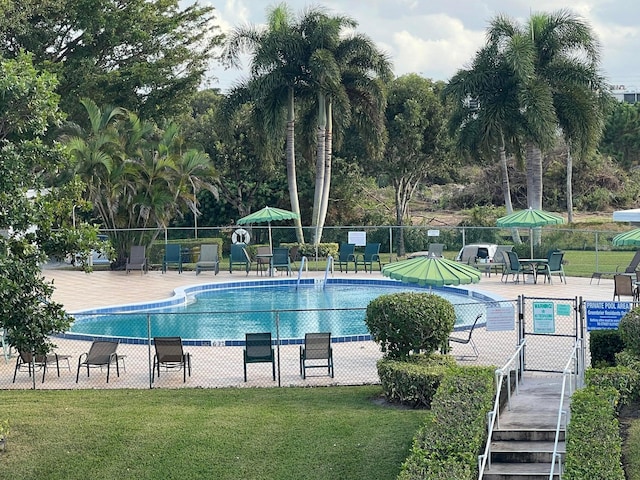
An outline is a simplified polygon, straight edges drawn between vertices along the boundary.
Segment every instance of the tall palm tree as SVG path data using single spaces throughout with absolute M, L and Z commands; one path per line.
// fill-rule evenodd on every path
M 241 54 L 248 52 L 251 56 L 251 79 L 240 86 L 240 91 L 248 91 L 255 103 L 262 106 L 261 112 L 265 128 L 277 138 L 282 128 L 282 111 L 286 112 L 286 162 L 288 186 L 292 211 L 298 214 L 298 219 L 294 220 L 298 242 L 304 243 L 297 186 L 295 148 L 295 89 L 303 75 L 302 68 L 303 64 L 300 60 L 301 46 L 301 39 L 295 29 L 295 19 L 286 4 L 283 3 L 267 11 L 267 28 L 245 27 L 238 27 L 233 30 L 225 45 L 224 56 L 230 65 L 238 66 Z
M 596 92 L 603 87 L 602 79 L 597 73 L 600 55 L 600 46 L 590 26 L 568 10 L 561 10 L 551 13 L 532 14 L 527 23 L 521 25 L 505 16 L 499 16 L 492 20 L 488 32 L 488 41 L 508 62 L 520 85 L 520 107 L 527 119 L 525 133 L 526 143 L 527 187 L 528 206 L 542 209 L 542 149 L 547 148 L 553 140 L 557 127 L 569 127 L 569 123 L 575 127 L 575 121 L 568 122 L 569 115 L 562 114 L 563 100 L 578 93 L 592 98 L 591 92 Z M 598 130 L 599 118 L 589 118 L 588 108 L 578 115 L 585 124 L 594 123 L 587 130 L 592 133 Z M 577 128 L 569 128 L 565 135 L 576 135 Z M 580 142 L 587 141 L 584 131 L 580 136 Z

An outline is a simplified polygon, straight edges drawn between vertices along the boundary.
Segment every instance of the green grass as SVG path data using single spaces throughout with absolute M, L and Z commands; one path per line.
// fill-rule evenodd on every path
M 382 394 L 379 386 L 352 387 L 258 389 L 2 391 L 3 412 L 0 419 L 9 418 L 11 430 L 6 452 L 0 454 L 1 472 L 11 472 L 12 479 L 183 479 L 373 479 L 395 479 L 409 451 L 413 436 L 429 414 L 425 411 L 394 408 L 375 402 Z

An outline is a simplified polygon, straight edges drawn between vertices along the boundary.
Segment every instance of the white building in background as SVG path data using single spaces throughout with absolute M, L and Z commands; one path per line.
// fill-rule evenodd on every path
M 621 102 L 630 103 L 635 103 L 640 102 L 640 87 L 629 85 L 618 84 L 610 85 L 611 92 L 614 97 Z

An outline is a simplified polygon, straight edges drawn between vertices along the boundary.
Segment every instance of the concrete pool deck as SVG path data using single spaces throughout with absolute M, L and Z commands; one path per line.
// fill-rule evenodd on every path
M 248 276 L 238 270 L 232 274 L 222 271 L 216 276 L 211 272 L 204 272 L 197 276 L 194 271 L 169 271 L 163 275 L 160 271 L 151 271 L 146 274 L 118 271 L 97 271 L 90 274 L 70 269 L 47 268 L 43 272 L 46 279 L 53 282 L 55 289 L 53 298 L 71 312 L 91 308 L 164 299 L 173 295 L 174 289 L 184 286 L 208 283 L 269 279 L 251 271 Z M 117 377 L 112 369 L 110 383 L 106 384 L 106 373 L 93 368 L 88 379 L 85 370 L 80 372 L 79 383 L 75 382 L 78 357 L 89 350 L 90 342 L 74 340 L 55 339 L 58 354 L 71 356 L 68 370 L 66 361 L 61 362 L 60 378 L 56 375 L 55 367 L 48 367 L 45 383 L 42 383 L 42 371 L 36 374 L 36 388 L 57 389 L 82 388 L 149 388 L 149 365 L 154 353 L 145 346 L 120 344 L 117 352 L 125 357 L 126 372 Z M 186 383 L 182 383 L 182 373 L 173 372 L 163 373 L 154 385 L 163 388 L 197 387 L 206 388 L 218 387 L 275 386 L 279 383 L 271 381 L 270 364 L 248 365 L 248 383 L 243 382 L 242 347 L 187 347 L 193 358 L 193 373 Z M 324 376 L 301 378 L 299 374 L 299 348 L 295 345 L 280 347 L 278 369 L 281 386 L 297 385 L 304 386 L 379 383 L 375 363 L 382 355 L 374 341 L 334 344 L 335 378 Z M 480 283 L 461 287 L 499 296 L 507 300 L 515 300 L 520 294 L 528 297 L 569 299 L 582 296 L 584 300 L 612 300 L 613 282 L 610 278 L 591 285 L 589 278 L 568 278 L 568 284 L 561 283 L 556 276 L 552 285 L 542 283 L 501 283 L 499 274 L 489 276 L 483 275 Z M 481 356 L 471 363 L 501 366 L 513 352 L 515 344 L 513 334 L 499 336 L 478 328 L 473 335 Z M 0 361 L 0 388 L 32 388 L 32 381 L 26 372 L 18 372 L 16 382 L 12 384 L 15 362 L 15 356 L 7 362 Z M 334 272 L 331 278 L 352 278 L 387 279 L 378 272 L 357 274 Z M 454 344 L 452 354 L 461 355 L 468 353 L 470 346 Z M 303 272 L 303 278 L 324 278 L 324 272 Z

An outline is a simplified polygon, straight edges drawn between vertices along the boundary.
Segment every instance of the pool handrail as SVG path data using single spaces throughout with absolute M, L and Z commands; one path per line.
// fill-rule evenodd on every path
M 297 290 L 300 284 L 301 277 L 303 270 L 303 269 L 307 262 L 307 257 L 302 255 L 298 275 L 296 286 L 296 290 Z
M 523 360 L 524 348 L 526 344 L 526 339 L 522 339 L 518 345 L 515 352 L 502 368 L 496 369 L 495 373 L 496 383 L 496 394 L 492 411 L 487 412 L 488 434 L 484 452 L 478 456 L 479 480 L 483 478 L 485 469 L 491 465 L 490 453 L 491 439 L 495 427 L 499 428 L 499 414 L 501 391 L 506 371 L 507 377 L 507 401 L 508 409 L 510 409 L 511 389 L 510 380 L 512 371 L 515 371 L 516 378 L 515 380 L 516 394 L 519 390 L 519 382 L 522 378 L 521 373 L 519 379 L 519 368 L 522 364 Z
M 332 272 L 333 270 L 333 256 L 329 255 L 327 258 L 327 266 L 326 264 L 324 279 L 322 288 L 324 289 L 326 287 L 328 274 L 331 267 Z

